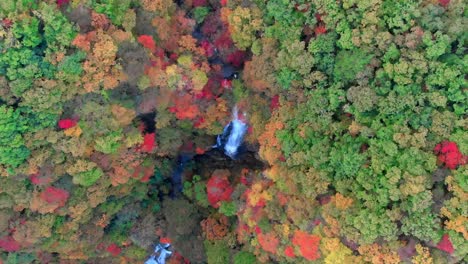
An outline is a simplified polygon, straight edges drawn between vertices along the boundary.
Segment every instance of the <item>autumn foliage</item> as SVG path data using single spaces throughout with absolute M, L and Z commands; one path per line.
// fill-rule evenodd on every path
M 220 216 L 211 216 L 201 222 L 201 226 L 205 235 L 207 239 L 211 241 L 223 239 L 227 234 L 229 230 L 229 220 L 226 216 L 222 215 Z
M 308 260 L 315 260 L 319 258 L 320 256 L 318 250 L 320 239 L 320 237 L 313 235 L 308 234 L 305 232 L 298 230 L 296 230 L 292 239 L 292 243 L 296 246 L 300 248 L 299 249 L 303 257 Z
M 60 129 L 66 129 L 71 128 L 75 126 L 76 126 L 77 123 L 76 120 L 72 119 L 61 119 L 63 120 L 59 120 L 58 125 Z
M 444 234 L 442 237 L 442 238 L 437 245 L 437 248 L 450 254 L 451 254 L 454 252 L 454 248 L 452 243 L 448 234 Z
M 122 250 L 119 246 L 114 243 L 110 244 L 106 249 L 106 251 L 110 253 L 111 255 L 115 257 L 119 255 L 120 254 Z
M 156 45 L 152 37 L 153 36 L 146 35 L 142 35 L 138 37 L 138 42 L 144 46 L 146 48 L 152 51 L 155 51 L 156 49 Z
M 155 142 L 156 138 L 155 137 L 155 133 L 146 133 L 148 134 L 144 134 L 143 139 L 144 137 L 143 142 L 140 148 L 141 151 L 144 152 L 151 152 L 154 150 L 155 146 Z
M 466 9 L 464 1 L 440 0 L 414 1 L 347 1 L 135 0 L 78 0 L 20 1 L 0 1 L 0 263 L 143 263 L 157 243 L 171 244 L 172 257 L 165 263 L 236 263 L 461 263 L 466 257 L 467 222 L 466 211 L 467 198 L 466 67 Z M 232 118 L 234 106 L 247 114 L 239 117 L 249 128 L 239 147 L 239 157 L 231 160 L 217 144 Z
M 258 234 L 258 239 L 259 243 L 263 250 L 274 254 L 277 252 L 279 243 L 279 240 L 274 233 L 270 232 L 265 234 L 261 233 Z
M 46 202 L 50 204 L 55 204 L 59 207 L 60 207 L 64 206 L 67 201 L 69 197 L 69 193 L 65 190 L 58 188 L 53 187 L 51 186 L 52 187 L 48 187 L 40 194 L 40 198 Z
M 0 248 L 1 248 L 7 252 L 12 252 L 17 251 L 21 248 L 19 243 L 16 241 L 10 236 L 5 236 L 7 237 L 0 238 Z
M 451 169 L 456 169 L 459 165 L 463 165 L 466 164 L 467 160 L 468 157 L 462 154 L 459 149 L 456 143 L 454 142 L 448 141 L 444 141 L 438 144 L 437 144 L 435 148 L 434 149 L 435 154 L 438 155 L 438 161 L 443 164 L 444 164 L 446 168 Z
M 231 195 L 233 191 L 233 189 L 229 182 L 228 177 L 230 175 L 229 171 L 223 170 L 216 170 L 208 181 L 206 186 L 207 190 L 208 200 L 211 205 L 215 208 L 219 207 L 221 201 L 228 201 L 231 199 Z

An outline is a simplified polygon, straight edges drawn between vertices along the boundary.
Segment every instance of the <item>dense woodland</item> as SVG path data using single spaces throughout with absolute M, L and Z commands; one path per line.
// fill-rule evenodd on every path
M 1 0 L 0 5 L 0 263 L 144 263 L 158 242 L 171 242 L 174 254 L 166 263 L 250 264 L 257 263 L 410 263 L 468 263 L 468 178 L 467 87 L 468 59 L 466 50 L 468 11 L 463 0 L 155 0 Z M 249 157 L 236 160 L 212 152 L 216 139 L 230 119 L 234 105 L 244 112 L 249 127 L 244 144 Z M 176 195 L 171 180 L 182 153 L 191 157 L 182 169 L 183 191 Z

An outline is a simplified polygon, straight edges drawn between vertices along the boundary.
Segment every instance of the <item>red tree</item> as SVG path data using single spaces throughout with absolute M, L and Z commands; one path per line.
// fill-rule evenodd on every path
M 3 248 L 4 251 L 11 252 L 18 251 L 20 248 L 20 246 L 18 242 L 14 240 L 11 236 L 7 236 L 7 237 L 0 238 L 0 248 Z
M 174 106 L 169 108 L 169 111 L 175 114 L 178 119 L 194 119 L 199 113 L 199 109 L 197 105 L 193 103 L 193 100 L 190 95 L 187 94 L 183 96 L 178 96 L 174 98 Z
M 58 188 L 52 187 L 50 186 L 45 189 L 40 195 L 41 199 L 49 204 L 55 204 L 59 207 L 60 207 L 64 206 L 67 201 L 69 197 L 69 193 L 65 190 Z
M 113 256 L 115 257 L 117 256 L 121 253 L 122 249 L 114 243 L 113 243 L 109 245 L 106 250 L 108 252 Z
M 56 5 L 57 3 L 58 7 L 61 7 L 69 3 L 70 0 L 56 0 Z
M 77 123 L 76 120 L 72 119 L 61 119 L 63 120 L 59 120 L 58 125 L 60 129 L 66 129 L 76 126 Z
M 266 234 L 260 233 L 258 235 L 258 241 L 263 250 L 264 250 L 271 253 L 276 254 L 278 248 L 279 242 L 279 240 L 274 233 L 270 232 Z
M 156 50 L 156 46 L 154 41 L 152 37 L 153 36 L 146 35 L 142 35 L 138 37 L 138 42 L 144 46 L 146 48 L 152 51 L 154 51 Z
M 325 25 L 323 24 L 319 24 L 314 30 L 314 31 L 316 35 L 320 35 L 325 34 L 327 30 L 326 29 Z
M 231 197 L 233 190 L 227 178 L 229 172 L 225 173 L 225 171 L 216 170 L 213 175 L 207 183 L 207 194 L 209 203 L 215 208 L 219 207 L 221 201 L 229 201 Z
M 457 166 L 466 164 L 466 161 L 467 157 L 462 154 L 459 150 L 457 144 L 454 142 L 448 141 L 444 141 L 438 144 L 437 144 L 435 148 L 434 149 L 434 153 L 438 156 L 438 160 L 448 168 L 453 170 L 457 168 Z
M 318 259 L 320 256 L 318 249 L 319 243 L 321 238 L 315 235 L 310 235 L 305 232 L 299 230 L 295 230 L 294 236 L 292 240 L 293 244 L 299 247 L 301 252 L 302 256 L 308 260 L 314 260 Z
M 51 178 L 47 176 L 43 176 L 41 177 L 40 173 L 34 173 L 36 174 L 31 174 L 29 177 L 30 181 L 35 185 L 45 185 L 49 184 L 52 180 Z
M 276 95 L 271 99 L 270 106 L 270 110 L 271 112 L 280 107 L 279 96 L 280 95 Z
M 292 246 L 287 246 L 284 251 L 284 253 L 287 257 L 294 258 L 295 256 L 294 250 Z
M 449 5 L 450 1 L 451 0 L 439 0 L 439 4 L 444 7 L 447 7 Z
M 205 0 L 193 0 L 193 5 L 194 7 L 205 6 L 207 5 L 207 1 Z
M 153 151 L 155 147 L 155 133 L 149 133 L 144 135 L 144 139 L 143 143 L 140 148 L 140 151 L 144 152 L 148 152 L 148 153 Z
M 247 53 L 243 51 L 238 50 L 232 53 L 227 56 L 227 62 L 231 64 L 236 67 L 241 67 L 245 60 L 247 55 Z
M 448 234 L 444 234 L 442 238 L 438 244 L 437 243 L 437 248 L 450 254 L 451 254 L 454 252 L 454 248 L 451 242 Z

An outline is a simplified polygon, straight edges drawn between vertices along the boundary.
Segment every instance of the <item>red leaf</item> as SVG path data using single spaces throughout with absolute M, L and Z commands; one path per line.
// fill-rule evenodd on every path
M 29 178 L 32 184 L 33 183 L 35 185 L 46 185 L 50 183 L 51 182 L 51 178 L 49 177 L 40 177 L 40 174 L 38 173 L 37 173 L 30 175 Z
M 144 46 L 146 48 L 152 51 L 154 51 L 156 48 L 155 42 L 154 41 L 152 37 L 153 36 L 147 35 L 142 35 L 138 37 L 138 42 Z
M 444 234 L 442 238 L 438 244 L 437 243 L 437 248 L 450 254 L 452 254 L 454 251 L 453 245 L 449 238 L 449 236 L 448 234 Z
M 70 0 L 57 0 L 56 3 L 59 7 L 63 7 L 61 6 L 68 4 Z
M 204 50 L 207 57 L 210 57 L 214 55 L 215 48 L 211 43 L 206 40 L 204 40 L 201 42 L 201 46 Z
M 220 2 L 222 6 L 226 6 L 228 2 L 228 0 L 221 0 Z
M 438 155 L 438 159 L 440 163 L 445 164 L 445 167 L 453 170 L 457 168 L 457 166 L 466 164 L 467 158 L 467 157 L 462 154 L 459 150 L 457 145 L 455 142 L 447 141 L 443 141 L 435 146 L 434 151 L 435 154 Z
M 152 152 L 155 146 L 155 133 L 149 133 L 144 135 L 144 141 L 140 149 L 143 152 Z
M 256 205 L 254 206 L 257 207 L 264 207 L 266 204 L 266 202 L 264 198 L 260 198 Z
M 263 250 L 264 250 L 271 253 L 276 254 L 278 248 L 279 240 L 274 233 L 270 232 L 271 233 L 264 234 L 260 233 L 259 235 L 258 233 L 258 241 Z
M 230 36 L 229 32 L 226 31 L 215 40 L 214 44 L 218 49 L 222 49 L 224 48 L 228 49 L 228 48 L 232 47 L 233 43 L 233 42 Z
M 63 120 L 59 120 L 58 124 L 59 128 L 64 129 L 66 129 L 76 126 L 77 123 L 76 120 L 70 119 L 61 119 Z
M 170 58 L 169 56 L 170 60 L 175 61 L 178 59 L 178 55 L 175 53 L 170 54 Z
M 314 30 L 315 34 L 318 35 L 325 34 L 327 30 L 326 29 L 325 25 L 323 24 L 321 24 L 317 26 Z
M 115 257 L 119 255 L 121 252 L 123 250 L 114 243 L 113 243 L 107 247 L 106 251 L 110 253 L 111 253 L 111 255 Z
M 450 1 L 451 0 L 439 0 L 439 4 L 444 7 L 447 7 L 449 5 Z
M 227 79 L 223 79 L 221 83 L 222 87 L 226 89 L 231 89 L 232 87 L 232 81 Z
M 193 2 L 192 2 L 194 7 L 204 6 L 208 5 L 207 4 L 206 0 L 193 0 Z
M 197 128 L 199 128 L 205 121 L 206 120 L 202 117 L 200 117 L 196 119 L 194 123 L 194 127 Z
M 143 172 L 143 176 L 140 180 L 140 182 L 144 182 L 142 183 L 148 182 L 151 177 L 152 176 L 153 176 L 154 169 L 150 167 L 145 167 Z
M 287 246 L 284 251 L 284 253 L 287 257 L 294 258 L 295 256 L 294 250 L 292 246 Z
M 233 191 L 233 188 L 231 187 L 229 182 L 226 176 L 221 176 L 215 175 L 216 171 L 207 183 L 207 194 L 209 203 L 215 208 L 219 207 L 221 201 L 228 201 L 231 199 L 231 195 Z
M 243 185 L 247 186 L 249 185 L 249 181 L 245 175 L 242 175 L 240 179 L 240 181 Z
M 167 237 L 163 237 L 161 238 L 160 239 L 160 243 L 168 244 L 172 243 L 171 239 Z
M 257 235 L 262 233 L 261 228 L 259 226 L 255 226 L 254 229 L 254 231 Z
M 196 149 L 196 154 L 201 155 L 205 153 L 205 149 L 198 147 Z
M 48 187 L 40 194 L 40 198 L 44 201 L 50 204 L 54 203 L 59 205 L 59 207 L 64 206 L 67 201 L 69 197 L 69 193 L 65 190 L 58 188 L 56 188 L 52 186 Z
M 315 19 L 316 18 L 318 22 L 322 21 L 322 15 L 318 13 L 316 13 L 315 15 Z
M 6 18 L 0 21 L 2 22 L 4 27 L 8 29 L 9 28 L 12 26 L 13 22 L 12 20 Z
M 199 109 L 197 105 L 193 103 L 193 100 L 189 94 L 183 96 L 179 96 L 174 99 L 174 106 L 169 108 L 169 111 L 175 113 L 176 117 L 181 120 L 184 119 L 191 119 L 193 120 L 199 113 Z
M 16 241 L 10 236 L 8 236 L 0 239 L 0 248 L 3 248 L 5 251 L 10 252 L 18 251 L 20 248 L 20 244 Z
M 270 105 L 270 111 L 272 111 L 280 107 L 279 99 L 279 95 L 275 95 L 271 100 Z
M 228 55 L 227 60 L 227 62 L 231 64 L 236 67 L 241 67 L 244 62 L 247 55 L 246 52 L 238 50 Z
M 319 258 L 320 256 L 318 249 L 320 238 L 319 236 L 307 234 L 307 233 L 299 230 L 295 230 L 294 236 L 292 240 L 293 244 L 300 247 L 300 251 L 303 257 L 307 259 L 308 260 L 315 260 Z

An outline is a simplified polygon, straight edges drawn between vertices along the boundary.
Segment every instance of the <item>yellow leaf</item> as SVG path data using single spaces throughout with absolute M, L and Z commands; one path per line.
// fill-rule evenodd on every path
M 69 128 L 65 130 L 64 129 L 64 134 L 68 136 L 75 137 L 80 137 L 81 133 L 82 135 L 82 131 L 81 129 L 77 124 L 76 126 Z

